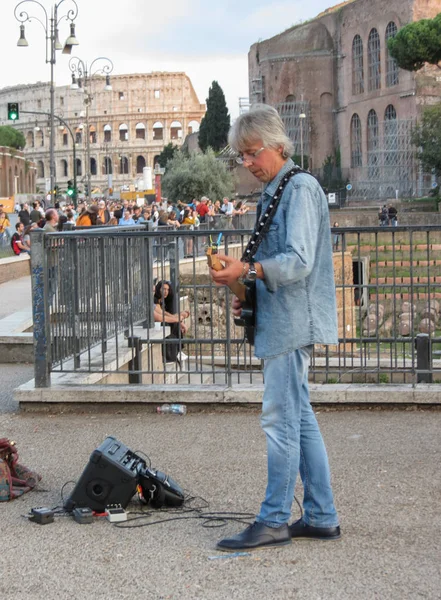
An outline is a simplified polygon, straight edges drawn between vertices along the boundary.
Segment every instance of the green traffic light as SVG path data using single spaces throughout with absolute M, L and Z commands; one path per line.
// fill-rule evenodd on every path
M 69 196 L 73 196 L 74 192 L 74 190 L 73 189 L 69 189 L 68 188 L 67 193 Z
M 17 113 L 13 112 L 11 113 L 10 114 L 9 119 L 13 121 L 17 120 L 17 115 L 18 117 Z
M 12 103 L 8 103 L 8 120 L 14 121 L 19 119 L 19 107 L 18 103 L 14 102 Z

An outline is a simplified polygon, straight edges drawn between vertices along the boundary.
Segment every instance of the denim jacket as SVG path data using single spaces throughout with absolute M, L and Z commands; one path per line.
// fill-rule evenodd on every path
M 270 358 L 314 343 L 327 344 L 338 344 L 337 328 L 336 297 L 334 278 L 330 226 L 327 200 L 318 182 L 308 174 L 300 173 L 291 178 L 284 190 L 270 228 L 260 245 L 254 259 L 262 265 L 265 278 L 257 281 L 257 300 L 255 353 L 258 358 Z M 263 211 L 267 208 L 282 178 L 295 164 L 289 158 L 274 179 L 266 185 L 259 203 Z

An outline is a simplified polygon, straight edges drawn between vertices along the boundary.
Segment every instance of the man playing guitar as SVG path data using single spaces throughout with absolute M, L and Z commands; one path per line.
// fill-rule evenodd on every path
M 217 257 L 225 267 L 221 270 L 210 269 L 211 278 L 218 285 L 234 286 L 238 279 L 250 279 L 256 282 L 256 307 L 255 356 L 264 359 L 265 390 L 263 399 L 261 423 L 267 439 L 268 459 L 268 478 L 265 497 L 255 522 L 237 535 L 220 541 L 217 549 L 231 552 L 290 544 L 292 539 L 303 538 L 332 540 L 340 538 L 340 529 L 332 493 L 328 460 L 322 437 L 309 400 L 308 377 L 309 360 L 314 344 L 337 344 L 337 316 L 330 227 L 327 200 L 316 179 L 297 168 L 289 157 L 295 152 L 276 109 L 266 105 L 255 105 L 235 121 L 229 135 L 230 146 L 239 153 L 237 160 L 265 185 L 258 207 L 258 216 L 253 236 L 241 261 L 218 253 Z M 289 526 L 296 479 L 300 471 L 304 492 L 302 518 Z M 241 316 L 242 304 L 238 298 L 233 298 L 233 314 Z

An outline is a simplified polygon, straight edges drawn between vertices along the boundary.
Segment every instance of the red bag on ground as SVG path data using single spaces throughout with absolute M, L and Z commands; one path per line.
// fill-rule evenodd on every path
M 5 438 L 0 438 L 0 502 L 12 500 L 33 489 L 41 479 L 40 475 L 32 471 L 23 465 L 18 463 L 18 455 L 15 443 Z

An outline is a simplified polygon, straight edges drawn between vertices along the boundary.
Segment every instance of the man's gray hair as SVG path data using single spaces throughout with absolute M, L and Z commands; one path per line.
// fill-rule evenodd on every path
M 249 112 L 241 114 L 231 127 L 228 140 L 231 147 L 237 152 L 242 152 L 247 150 L 251 144 L 258 140 L 262 141 L 264 147 L 276 148 L 283 147 L 282 154 L 284 158 L 290 158 L 294 153 L 294 145 L 287 135 L 285 129 L 284 125 L 276 109 L 271 106 L 264 104 L 256 104 L 250 107 Z

